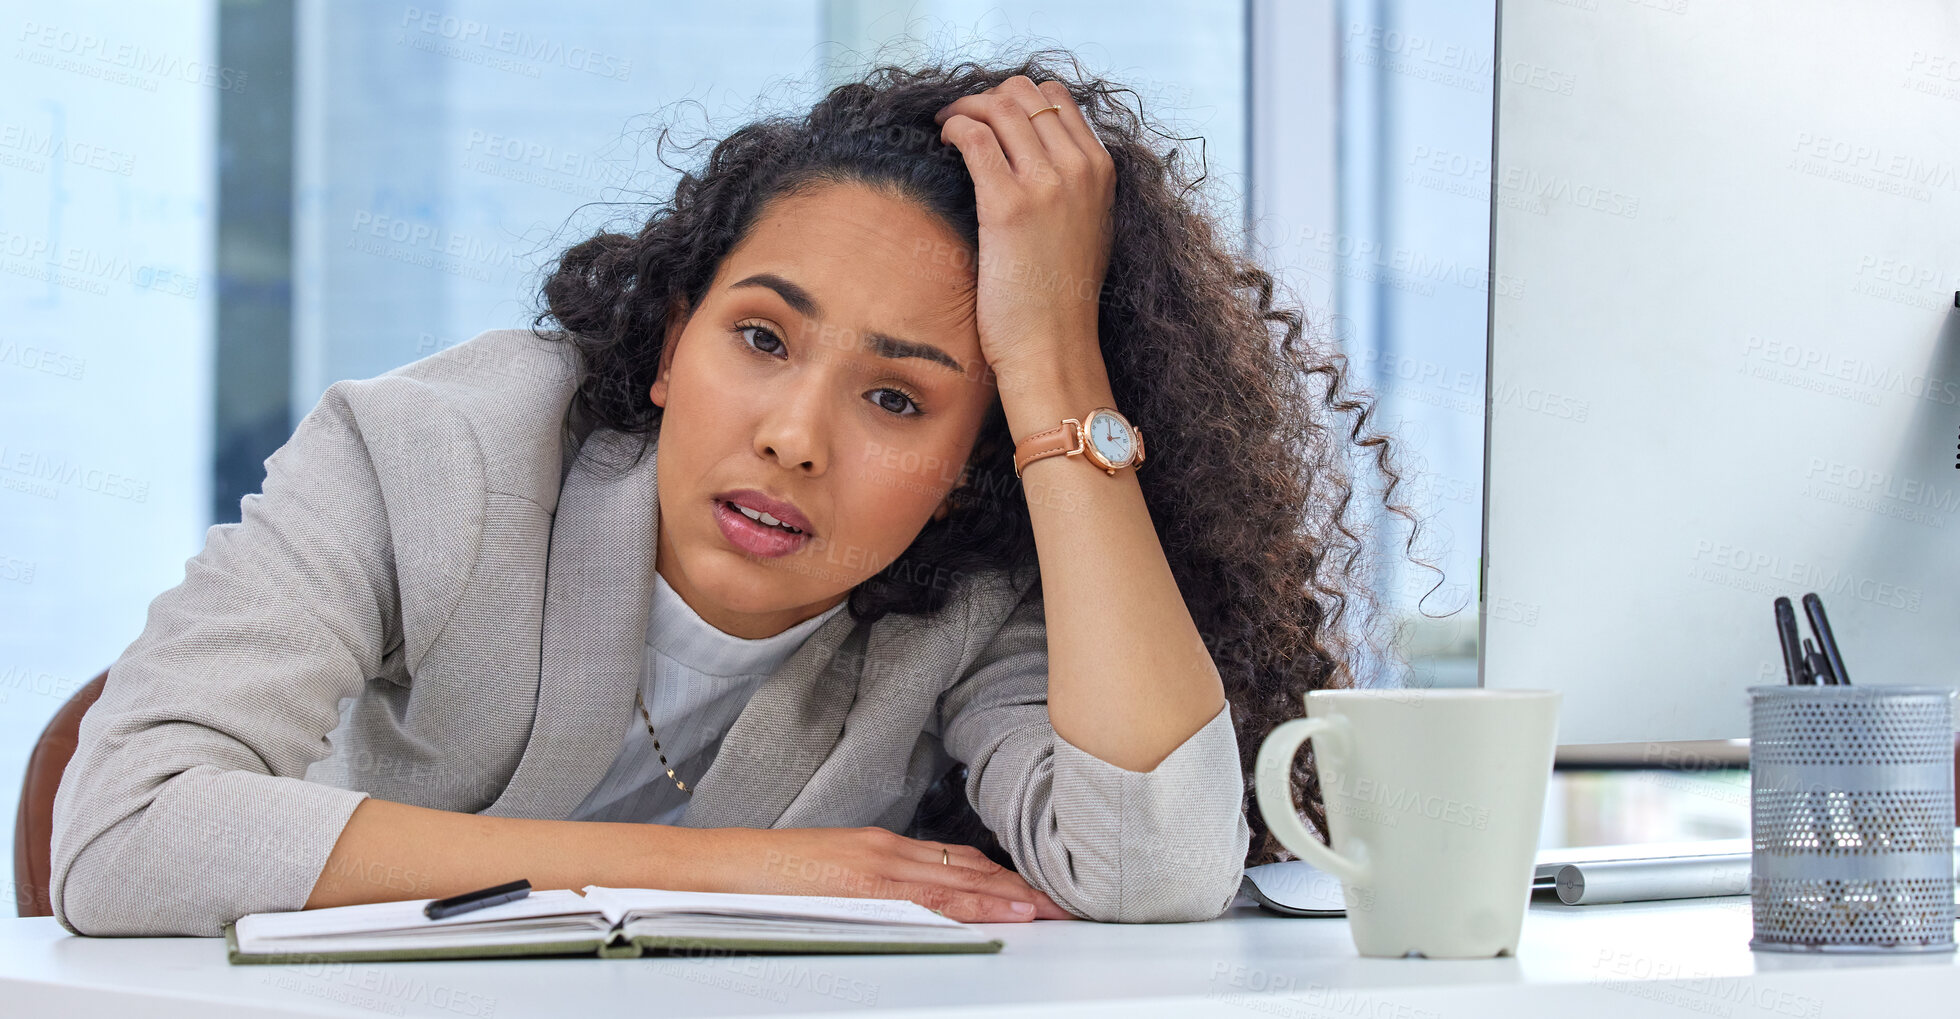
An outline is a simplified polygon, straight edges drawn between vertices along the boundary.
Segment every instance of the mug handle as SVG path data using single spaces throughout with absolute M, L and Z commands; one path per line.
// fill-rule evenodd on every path
M 1275 837 L 1305 862 L 1346 882 L 1365 883 L 1369 877 L 1365 864 L 1341 855 L 1326 846 L 1301 823 L 1292 802 L 1291 765 L 1302 744 L 1317 735 L 1345 736 L 1345 726 L 1336 727 L 1337 718 L 1301 718 L 1288 721 L 1274 728 L 1261 745 L 1255 768 L 1255 795 L 1262 814 Z

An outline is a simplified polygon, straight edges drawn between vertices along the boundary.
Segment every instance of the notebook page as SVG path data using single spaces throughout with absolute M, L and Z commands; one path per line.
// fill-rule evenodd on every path
M 582 924 L 566 918 L 539 918 L 527 922 L 540 926 L 533 928 L 492 928 L 450 927 L 438 933 L 356 934 L 321 935 L 312 937 L 240 940 L 240 952 L 246 954 L 381 951 L 413 951 L 437 948 L 475 948 L 508 945 L 560 944 L 577 945 L 606 939 L 609 933 L 600 927 L 604 920 L 593 916 Z
M 842 943 L 883 942 L 926 944 L 956 944 L 991 940 L 989 935 L 977 928 L 962 925 L 954 928 L 913 924 L 892 925 L 776 920 L 756 920 L 726 917 L 667 916 L 648 919 L 630 919 L 623 928 L 627 937 L 724 939 L 729 938 L 753 938 L 771 941 L 816 941 Z
M 421 911 L 432 898 L 361 904 L 309 910 L 249 914 L 235 921 L 241 950 L 250 951 L 249 944 L 274 939 L 431 930 L 542 917 L 592 915 L 597 911 L 581 895 L 569 889 L 534 890 L 523 898 L 435 920 L 428 919 Z
M 630 911 L 637 916 L 676 912 L 723 914 L 733 916 L 819 920 L 838 922 L 960 928 L 966 926 L 909 900 L 843 897 L 676 891 L 653 889 L 626 889 L 589 885 L 583 888 L 588 905 L 599 907 L 615 924 Z

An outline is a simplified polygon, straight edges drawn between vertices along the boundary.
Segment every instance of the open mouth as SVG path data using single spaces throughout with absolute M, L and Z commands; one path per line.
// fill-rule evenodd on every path
M 753 520 L 766 526 L 778 527 L 792 534 L 803 534 L 804 532 L 778 520 L 768 513 L 757 511 L 733 502 L 726 502 L 728 506 Z
M 737 548 L 752 555 L 770 557 L 786 555 L 797 550 L 811 539 L 809 533 L 779 521 L 771 515 L 725 500 L 716 500 L 714 512 L 717 524 L 724 537 Z

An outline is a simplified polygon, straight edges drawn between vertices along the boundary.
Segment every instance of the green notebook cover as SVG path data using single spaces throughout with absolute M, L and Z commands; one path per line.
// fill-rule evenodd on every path
M 747 937 L 720 938 L 636 936 L 628 940 L 618 926 L 603 937 L 546 942 L 483 946 L 431 946 L 427 948 L 330 952 L 244 953 L 240 951 L 234 923 L 226 923 L 224 930 L 228 961 L 233 964 L 280 964 L 349 961 L 410 961 L 551 956 L 593 956 L 603 958 L 630 958 L 703 950 L 784 954 L 998 953 L 1004 945 L 1000 939 L 965 943 L 855 942 L 809 941 Z

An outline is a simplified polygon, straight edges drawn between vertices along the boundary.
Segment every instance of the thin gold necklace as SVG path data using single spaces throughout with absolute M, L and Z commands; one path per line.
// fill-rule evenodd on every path
M 643 718 L 662 767 L 666 769 L 666 773 L 676 784 L 679 789 L 691 797 L 691 792 L 683 782 L 676 777 L 674 772 L 664 755 L 646 708 L 640 691 L 636 690 L 636 703 Z

